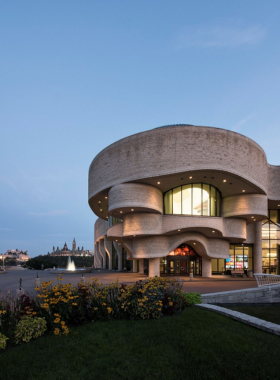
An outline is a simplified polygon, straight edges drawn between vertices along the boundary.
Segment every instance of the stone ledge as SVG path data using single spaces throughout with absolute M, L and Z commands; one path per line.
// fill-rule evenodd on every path
M 251 326 L 276 335 L 280 336 L 280 325 L 263 320 L 246 314 L 231 310 L 219 306 L 208 304 L 197 304 L 195 306 L 207 309 L 211 311 L 213 311 L 226 316 L 243 323 L 247 324 Z

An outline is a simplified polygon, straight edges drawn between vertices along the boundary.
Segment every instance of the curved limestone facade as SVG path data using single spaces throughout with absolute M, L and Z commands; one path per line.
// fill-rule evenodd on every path
M 187 275 L 191 273 L 208 277 L 213 273 L 226 273 L 229 269 L 262 272 L 262 222 L 268 218 L 269 210 L 280 210 L 280 167 L 269 165 L 263 149 L 251 139 L 229 130 L 207 127 L 184 125 L 176 125 L 157 128 L 130 136 L 118 141 L 101 151 L 92 161 L 89 171 L 89 204 L 92 210 L 99 218 L 95 224 L 95 266 L 118 270 L 128 269 L 141 272 L 146 268 L 150 276 L 163 274 L 170 275 Z M 190 256 L 194 250 L 197 256 Z

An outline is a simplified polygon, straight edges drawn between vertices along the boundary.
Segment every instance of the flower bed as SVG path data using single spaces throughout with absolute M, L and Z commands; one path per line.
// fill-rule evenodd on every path
M 42 283 L 41 287 L 35 288 L 36 293 L 33 297 L 21 292 L 15 298 L 9 293 L 0 297 L 0 349 L 4 349 L 7 344 L 16 344 L 29 341 L 42 335 L 47 331 L 51 332 L 56 335 L 67 335 L 71 326 L 99 320 L 126 319 L 146 319 L 159 318 L 165 315 L 171 315 L 180 311 L 192 304 L 201 302 L 199 293 L 184 293 L 182 289 L 182 283 L 176 280 L 155 277 L 143 281 L 139 281 L 132 285 L 121 284 L 117 282 L 104 286 L 93 278 L 88 278 L 86 283 L 80 283 L 76 286 L 69 284 L 65 285 L 61 284 L 62 277 L 58 277 L 58 284 L 54 285 L 52 281 Z

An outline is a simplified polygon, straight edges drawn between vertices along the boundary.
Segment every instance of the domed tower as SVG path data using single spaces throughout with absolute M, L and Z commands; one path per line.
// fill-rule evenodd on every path
M 72 250 L 75 251 L 76 250 L 76 246 L 75 237 L 73 240 L 72 246 Z

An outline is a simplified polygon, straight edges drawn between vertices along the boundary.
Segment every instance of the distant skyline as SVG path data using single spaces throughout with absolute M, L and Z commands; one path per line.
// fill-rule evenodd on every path
M 12 249 L 27 250 L 30 256 L 45 254 L 55 246 L 69 245 L 75 236 L 77 245 L 92 250 L 95 216 L 89 208 L 87 198 L 88 170 L 92 160 L 103 148 L 124 137 L 163 125 L 183 123 L 229 129 L 245 135 L 257 142 L 265 150 L 269 164 L 280 165 L 279 143 L 280 139 L 280 41 L 280 1 L 238 0 L 233 2 L 200 0 L 196 2 L 157 0 L 150 2 L 124 0 L 119 2 L 112 0 L 104 2 L 90 0 L 68 2 L 64 0 L 43 2 L 15 0 L 0 2 L 1 57 L 0 62 L 0 128 L 1 132 L 0 145 L 0 254 Z

